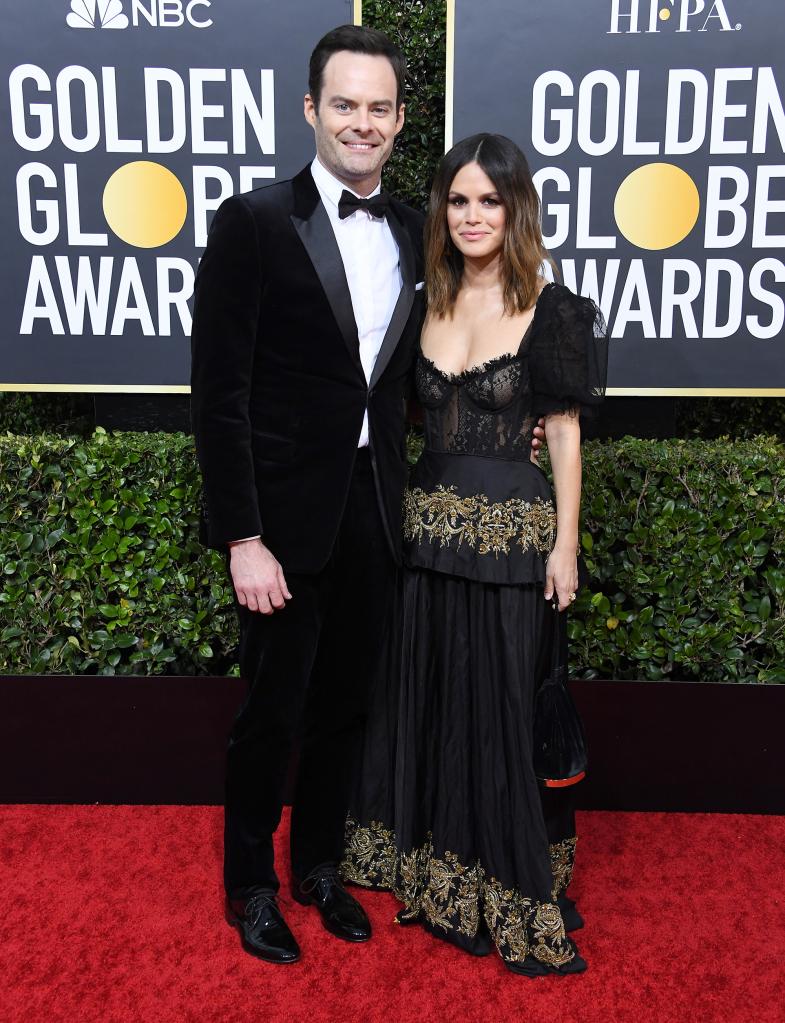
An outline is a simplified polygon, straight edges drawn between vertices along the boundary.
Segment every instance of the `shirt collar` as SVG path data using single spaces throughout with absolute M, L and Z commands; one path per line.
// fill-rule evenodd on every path
M 340 181 L 325 168 L 316 156 L 311 165 L 312 176 L 323 200 L 328 200 L 336 209 L 342 193 L 345 189 L 358 196 L 360 195 Z M 369 196 L 375 196 L 381 192 L 381 181 Z

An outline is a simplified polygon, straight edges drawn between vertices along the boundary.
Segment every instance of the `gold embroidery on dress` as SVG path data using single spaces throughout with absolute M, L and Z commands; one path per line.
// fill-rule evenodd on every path
M 393 832 L 387 829 L 379 822 L 374 821 L 367 827 L 360 827 L 357 821 L 348 816 L 345 828 L 344 858 L 340 866 L 341 872 L 344 879 L 359 885 L 374 887 L 394 887 L 397 857 Z
M 553 879 L 552 898 L 554 902 L 565 892 L 571 881 L 574 866 L 575 852 L 577 841 L 577 835 L 549 846 L 552 873 Z
M 560 911 L 554 903 L 539 903 L 511 888 L 506 888 L 495 878 L 488 878 L 479 862 L 469 866 L 462 864 L 456 854 L 446 850 L 442 858 L 435 856 L 431 835 L 420 845 L 404 853 L 397 851 L 394 832 L 375 820 L 365 827 L 349 816 L 346 823 L 345 855 L 340 867 L 344 879 L 362 885 L 390 889 L 405 906 L 398 916 L 400 920 L 415 920 L 422 917 L 433 926 L 472 938 L 478 933 L 481 912 L 502 958 L 508 961 L 523 961 L 528 955 L 557 968 L 574 958 L 574 948 L 567 937 Z M 557 845 L 573 849 L 576 839 L 569 839 Z
M 552 501 L 538 498 L 531 502 L 518 498 L 511 498 L 503 502 L 491 503 L 484 493 L 461 498 L 453 485 L 448 487 L 438 484 L 435 491 L 428 493 L 417 487 L 405 490 L 403 538 L 421 543 L 426 537 L 429 543 L 436 542 L 443 548 L 455 544 L 459 549 L 464 543 L 481 554 L 509 554 L 511 543 L 517 544 L 524 553 L 533 548 L 540 553 L 549 553 L 555 541 L 556 529 L 556 512 Z
M 429 922 L 446 930 L 453 929 L 469 937 L 474 937 L 477 933 L 479 922 L 478 893 L 481 888 L 481 870 L 477 864 L 473 868 L 461 865 L 456 855 L 447 850 L 442 860 L 432 856 L 427 864 L 427 875 L 420 903 L 421 910 Z

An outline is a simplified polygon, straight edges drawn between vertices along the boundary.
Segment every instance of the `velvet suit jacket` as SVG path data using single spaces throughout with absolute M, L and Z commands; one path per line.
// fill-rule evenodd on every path
M 371 456 L 382 519 L 393 556 L 400 559 L 401 505 L 405 479 L 405 400 L 414 346 L 422 315 L 422 295 L 414 286 L 422 277 L 422 215 L 393 199 L 387 219 L 399 249 L 402 288 L 368 384 L 360 361 L 358 336 L 347 282 L 335 235 L 308 167 L 294 178 L 227 199 L 216 213 L 196 278 L 192 347 L 192 422 L 203 481 L 202 540 L 222 550 L 227 542 L 259 534 L 287 572 L 314 573 L 326 565 L 336 538 L 352 473 L 364 412 L 368 407 Z

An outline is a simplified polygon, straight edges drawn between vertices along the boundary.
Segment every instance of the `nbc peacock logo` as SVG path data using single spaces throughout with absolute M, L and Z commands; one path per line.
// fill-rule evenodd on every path
M 70 0 L 70 11 L 66 17 L 66 22 L 69 27 L 79 29 L 90 29 L 94 28 L 109 29 L 123 29 L 128 27 L 129 21 L 127 16 L 123 11 L 123 5 L 121 0 Z

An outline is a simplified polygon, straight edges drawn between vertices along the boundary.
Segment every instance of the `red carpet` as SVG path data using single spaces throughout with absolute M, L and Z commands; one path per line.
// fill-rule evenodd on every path
M 415 929 L 393 925 L 394 899 L 382 893 L 360 893 L 376 931 L 372 943 L 348 946 L 323 931 L 314 911 L 296 906 L 285 892 L 282 904 L 304 950 L 302 962 L 283 968 L 260 963 L 242 953 L 237 934 L 223 922 L 220 891 L 221 812 L 213 807 L 0 807 L 2 903 L 0 910 L 0 1023 L 126 1023 L 340 1021 L 460 1021 L 464 1023 L 627 1023 L 783 1023 L 785 1019 L 785 818 L 717 815 L 582 813 L 574 894 L 588 925 L 575 935 L 590 967 L 584 976 L 531 980 L 508 973 L 496 956 L 475 960 Z M 279 841 L 279 861 L 284 872 L 284 841 Z

